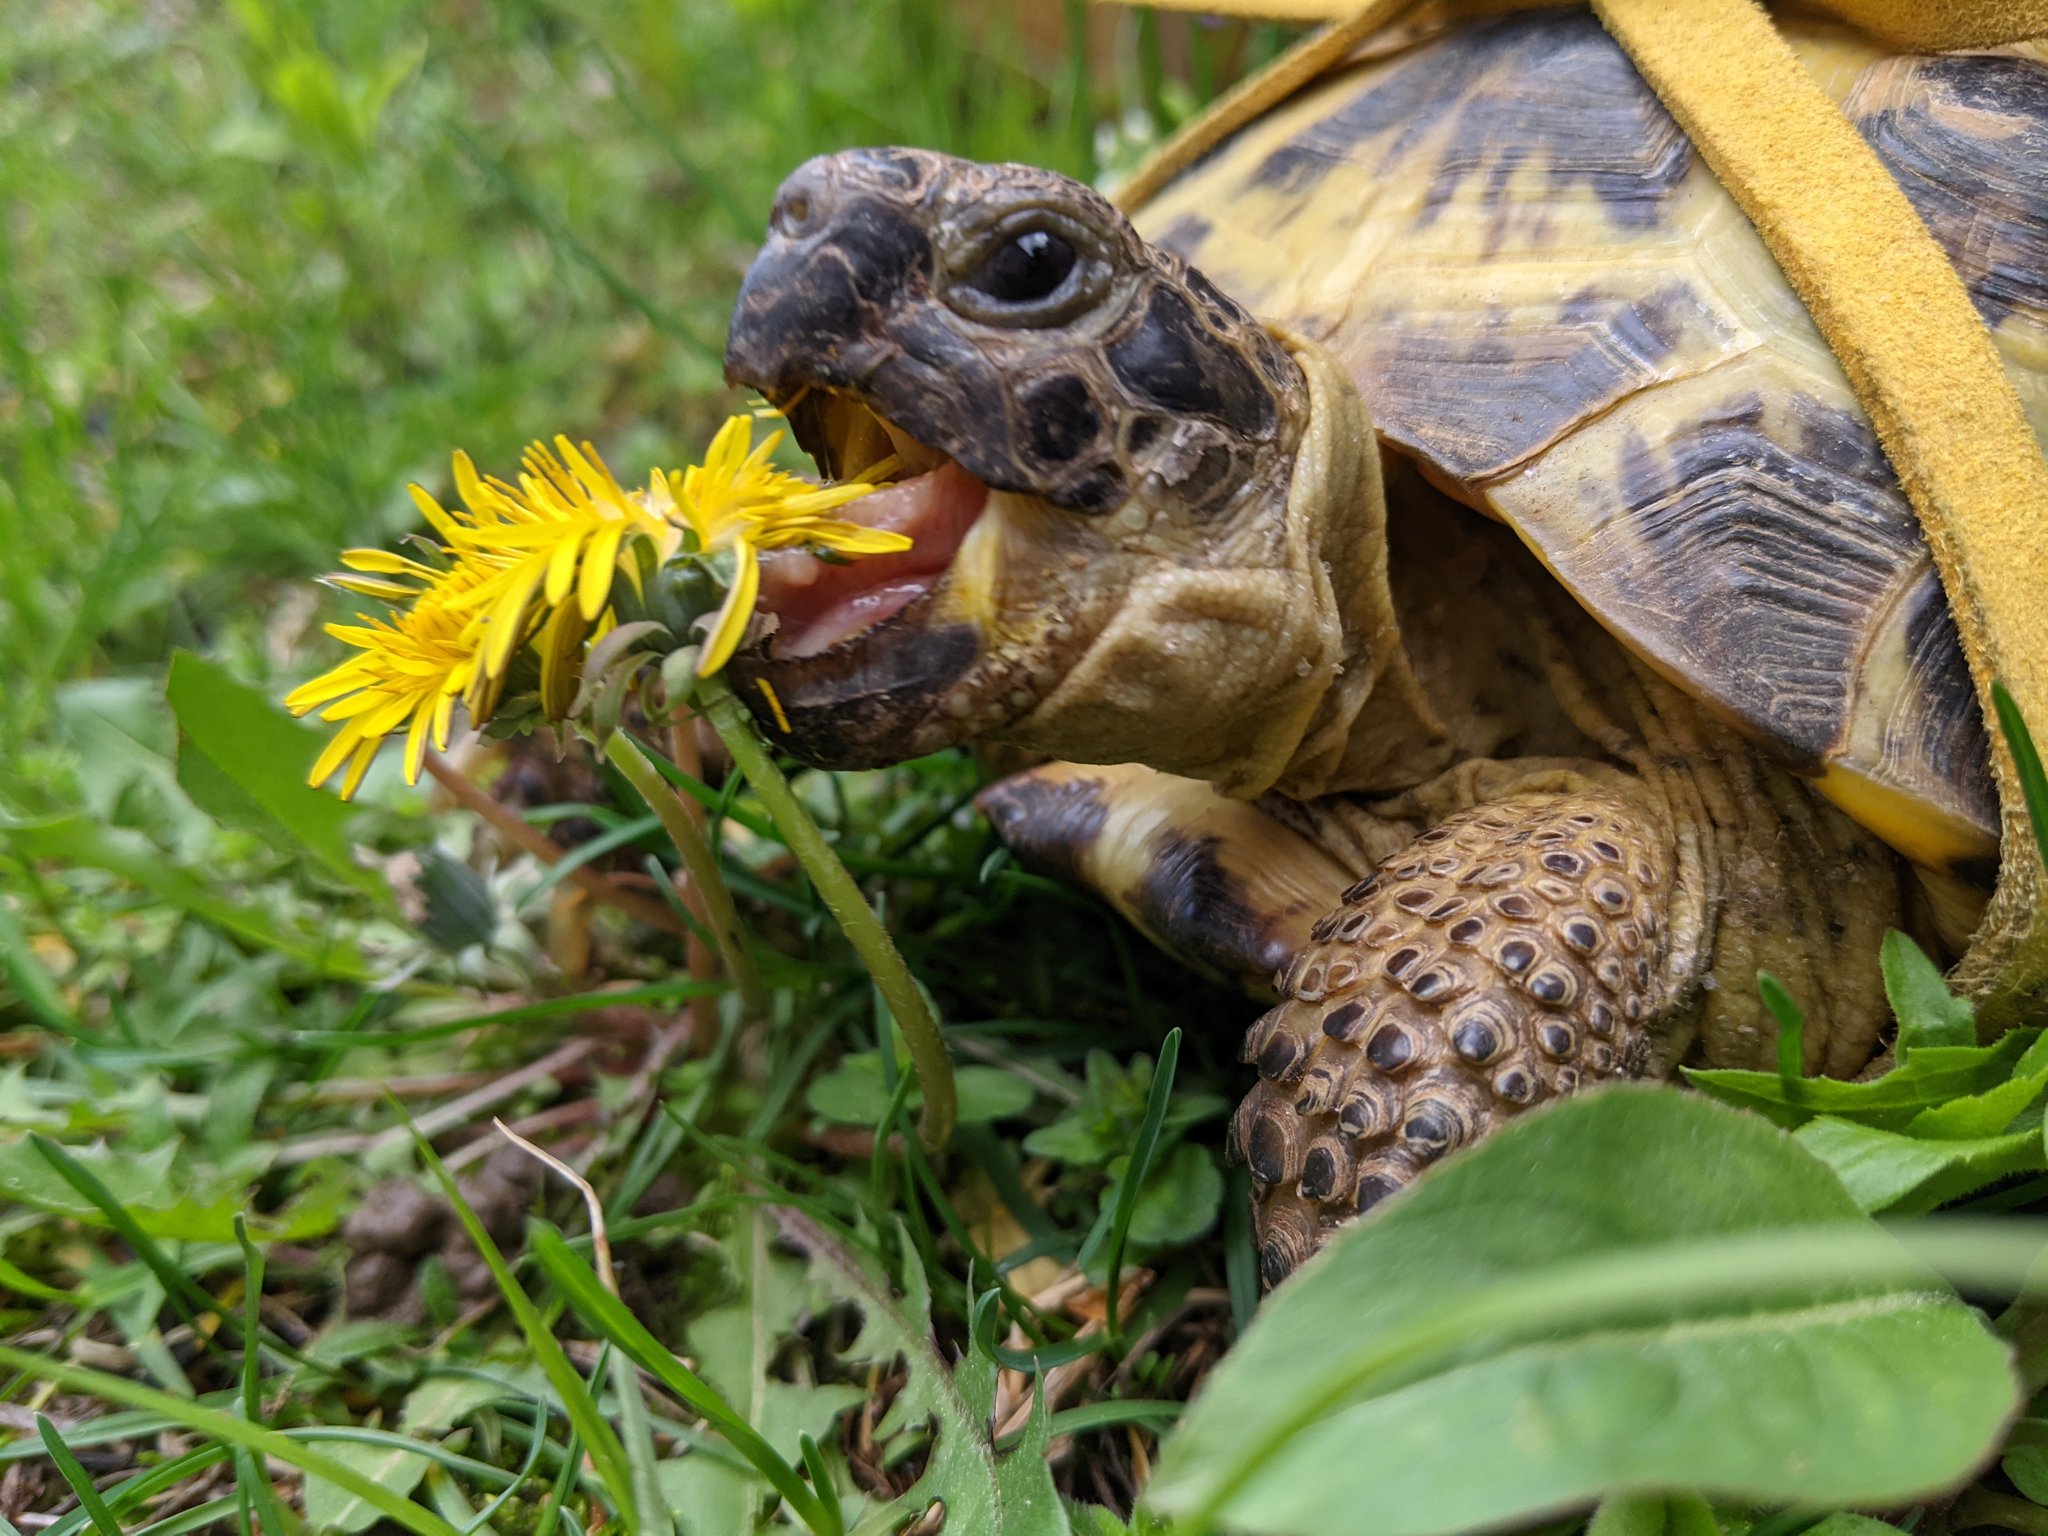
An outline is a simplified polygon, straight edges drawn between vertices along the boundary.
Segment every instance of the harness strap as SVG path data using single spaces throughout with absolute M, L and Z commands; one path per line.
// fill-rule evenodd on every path
M 1844 369 L 1916 511 L 1948 596 L 1991 734 L 2003 815 L 2002 860 L 1994 900 L 1956 979 L 1979 996 L 1988 1023 L 2008 1024 L 2021 1000 L 2048 990 L 2048 892 L 2010 753 L 1994 725 L 1989 686 L 2002 681 L 2037 734 L 2048 739 L 2048 467 L 1964 284 L 1875 154 L 1814 81 L 1753 0 L 1593 0 L 1594 8 L 1763 237 Z M 1136 207 L 1210 148 L 1346 58 L 1363 39 L 1408 8 L 1404 0 L 1377 0 L 1311 37 L 1174 136 L 1129 181 L 1119 202 Z M 1988 46 L 2048 33 L 2048 0 L 1828 0 L 1828 9 L 1889 41 L 1916 47 Z M 1351 13 L 1341 0 L 1244 0 L 1259 13 Z
M 1958 978 L 1985 990 L 1995 1012 L 2048 982 L 2048 895 L 2012 758 L 1994 724 L 1989 685 L 2002 680 L 2034 728 L 2048 735 L 2048 466 L 1964 284 L 1875 153 L 1829 99 L 1752 0 L 1594 0 L 1594 8 L 1758 230 L 1840 362 L 1918 515 L 1958 625 L 1994 748 L 2003 817 L 1998 893 Z

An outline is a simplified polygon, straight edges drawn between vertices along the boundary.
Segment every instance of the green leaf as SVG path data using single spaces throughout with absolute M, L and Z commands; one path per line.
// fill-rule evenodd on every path
M 2023 1032 L 2036 1038 L 2015 1067 L 2009 1080 L 1978 1093 L 1961 1095 L 1942 1104 L 1932 1106 L 1916 1114 L 1904 1129 L 1913 1136 L 1930 1139 L 1975 1139 L 2003 1133 L 2048 1089 L 2048 1038 L 2033 1030 Z
M 1759 995 L 1777 1024 L 1776 1047 L 1777 1073 L 1788 1095 L 1796 1095 L 1799 1082 L 1804 1075 L 1803 1054 L 1804 1020 L 1803 1013 L 1783 982 L 1773 974 L 1760 970 L 1757 975 Z
M 180 649 L 173 657 L 165 693 L 179 725 L 179 782 L 196 803 L 223 822 L 267 834 L 281 833 L 316 857 L 333 875 L 366 890 L 384 892 L 382 878 L 356 863 L 344 827 L 356 812 L 336 796 L 309 786 L 305 780 L 322 747 L 321 734 L 298 723 L 261 692 L 240 682 L 219 664 Z
M 69 1486 L 98 1536 L 121 1536 L 121 1529 L 96 1487 L 47 1416 L 37 1412 L 34 1421 L 40 1438 L 51 1460 Z
M 1881 947 L 1880 958 L 1887 996 L 1898 1023 L 1898 1047 L 1901 1054 L 1925 1046 L 1974 1046 L 1977 1042 L 1974 1005 L 1950 992 L 1939 968 L 1909 936 L 1896 929 L 1888 931 Z
M 890 1092 L 884 1078 L 879 1052 L 850 1053 L 832 1070 L 814 1077 L 806 1091 L 805 1102 L 812 1112 L 833 1123 L 871 1126 L 879 1122 L 889 1107 Z M 1020 1114 L 1029 1108 L 1034 1097 L 1032 1086 L 1014 1073 L 995 1066 L 971 1065 L 955 1069 L 959 1126 L 979 1124 Z M 912 1087 L 908 1101 L 912 1106 L 922 1103 L 922 1092 Z M 908 1058 L 899 1058 L 899 1071 L 908 1071 Z
M 1586 1528 L 1584 1536 L 1665 1536 L 1665 1510 L 1663 1498 L 1656 1495 L 1621 1495 L 1603 1500 Z
M 2002 731 L 2014 756 L 2018 777 L 2041 859 L 2048 865 L 2048 781 L 2039 752 L 2016 702 L 2002 683 L 1993 681 L 1992 688 L 1994 706 Z
M 74 1037 L 82 1033 L 82 1027 L 64 1000 L 56 982 L 31 947 L 27 937 L 7 902 L 0 898 L 0 970 L 22 1004 L 47 1030 Z
M 2048 1505 L 2048 1420 L 2029 1418 L 2018 1421 L 2013 1427 L 2001 1463 L 2001 1469 L 2026 1498 L 2037 1504 Z
M 1832 1167 L 1859 1206 L 1870 1213 L 1918 1214 L 1959 1198 L 2011 1174 L 2048 1168 L 2039 1127 L 2004 1135 L 1975 1139 L 1928 1139 L 1887 1131 L 1830 1116 L 1821 1116 L 1800 1128 L 1795 1137 L 1805 1149 Z
M 161 850 L 140 833 L 100 825 L 82 816 L 66 818 L 4 828 L 4 835 L 16 856 L 29 860 L 49 860 L 105 870 L 152 891 L 168 903 L 215 924 L 249 943 L 287 956 L 316 976 L 351 982 L 374 980 L 370 967 L 352 942 L 298 931 L 260 908 L 228 900 L 196 875 L 169 862 Z
M 391 1495 L 408 1498 L 424 1476 L 430 1463 L 424 1454 L 386 1443 L 339 1442 L 328 1447 L 325 1455 Z M 321 1475 L 308 1475 L 304 1487 L 304 1509 L 307 1522 L 314 1530 L 335 1532 L 344 1535 L 368 1529 L 382 1517 L 382 1510 L 359 1492 L 353 1492 Z
M 1959 1097 L 1984 1092 L 2008 1081 L 2040 1034 L 2040 1030 L 2013 1030 L 1988 1047 L 1922 1046 L 1910 1052 L 1890 1072 L 1869 1081 L 1852 1083 L 1826 1078 L 1807 1078 L 1788 1084 L 1776 1074 L 1728 1069 L 1686 1070 L 1687 1080 L 1712 1098 L 1757 1111 L 1789 1129 L 1817 1114 L 1835 1114 L 1887 1129 L 1904 1129 L 1919 1113 Z
M 1210 1231 L 1220 1210 L 1224 1181 L 1211 1153 L 1197 1144 L 1182 1142 L 1150 1171 L 1132 1209 L 1128 1233 L 1131 1244 L 1144 1251 L 1192 1243 Z M 1105 1205 L 1120 1197 L 1123 1181 L 1120 1175 L 1103 1194 Z
M 913 1246 L 904 1241 L 905 1295 L 898 1297 L 872 1256 L 858 1253 L 800 1211 L 778 1206 L 773 1212 L 783 1233 L 810 1257 L 813 1276 L 833 1295 L 860 1308 L 863 1329 L 846 1352 L 849 1360 L 904 1363 L 907 1378 L 876 1434 L 880 1439 L 927 1420 L 936 1420 L 936 1437 L 923 1476 L 891 1506 L 896 1517 L 923 1513 L 935 1499 L 946 1503 L 945 1528 L 984 1536 L 1072 1536 L 1044 1454 L 1046 1429 L 1035 1411 L 1033 1429 L 1017 1449 L 999 1458 L 988 1436 L 992 1409 L 997 1365 L 973 1350 L 952 1370 L 939 1355 L 931 1331 L 929 1290 Z
M 1905 1249 L 1862 1216 L 1829 1169 L 1763 1122 L 1666 1089 L 1608 1089 L 1510 1124 L 1348 1230 L 1274 1295 L 1201 1390 L 1164 1448 L 1146 1503 L 1200 1531 L 1217 1521 L 1250 1532 L 1420 1536 L 1516 1523 L 1615 1493 L 1681 1487 L 1762 1503 L 1896 1504 L 1961 1479 L 1996 1443 L 2017 1395 L 2007 1351 L 1972 1310 L 1936 1293 Z
M 140 1232 L 152 1238 L 176 1241 L 233 1242 L 235 1217 L 248 1209 L 247 1188 L 241 1176 L 216 1170 L 192 1182 L 175 1163 L 179 1144 L 169 1141 L 142 1153 L 101 1146 L 66 1148 L 69 1156 L 93 1174 L 109 1191 Z M 0 1198 L 99 1225 L 107 1225 L 107 1213 L 62 1176 L 27 1138 L 0 1144 Z M 316 1189 L 281 1212 L 249 1220 L 250 1229 L 267 1241 L 299 1241 L 323 1235 L 339 1224 L 349 1192 L 337 1184 Z

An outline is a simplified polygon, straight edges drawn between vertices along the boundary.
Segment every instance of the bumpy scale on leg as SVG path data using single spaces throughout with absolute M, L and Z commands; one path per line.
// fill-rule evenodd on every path
M 1658 823 L 1614 794 L 1513 796 L 1446 819 L 1347 892 L 1278 981 L 1284 1000 L 1251 1027 L 1243 1053 L 1261 1075 L 1231 1124 L 1231 1151 L 1251 1167 L 1262 1274 L 1270 1287 L 1311 1254 L 1330 1230 L 1407 1184 L 1429 1162 L 1477 1139 L 1518 1112 L 1589 1082 L 1664 1069 L 1656 1031 L 1664 1006 L 1660 961 L 1675 859 Z

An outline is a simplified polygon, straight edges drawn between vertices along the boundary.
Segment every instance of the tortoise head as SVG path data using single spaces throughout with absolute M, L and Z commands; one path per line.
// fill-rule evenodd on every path
M 781 187 L 766 243 L 747 274 L 730 331 L 725 372 L 785 412 L 798 441 L 834 479 L 866 474 L 892 482 L 847 513 L 912 536 L 911 551 L 834 566 L 793 551 L 765 563 L 762 604 L 778 625 L 733 664 L 739 690 L 772 733 L 800 756 L 827 766 L 871 766 L 979 738 L 1092 761 L 1137 761 L 1199 775 L 1202 755 L 1228 750 L 1229 714 L 1271 705 L 1266 683 L 1299 667 L 1268 575 L 1280 564 L 1290 474 L 1303 429 L 1308 389 L 1288 348 L 1173 254 L 1149 247 L 1102 196 L 1046 170 L 894 148 L 845 151 L 805 163 Z

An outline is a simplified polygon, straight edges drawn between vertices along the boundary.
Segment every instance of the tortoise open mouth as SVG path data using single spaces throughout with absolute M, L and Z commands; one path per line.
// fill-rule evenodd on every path
M 802 549 L 777 550 L 763 557 L 760 607 L 779 621 L 769 649 L 773 660 L 813 658 L 852 642 L 932 593 L 944 580 L 963 542 L 986 507 L 989 487 L 946 454 L 917 441 L 853 394 L 811 385 L 779 404 L 797 441 L 829 480 L 870 479 L 883 487 L 844 507 L 838 515 L 861 524 L 904 534 L 913 542 L 907 551 L 834 561 Z

